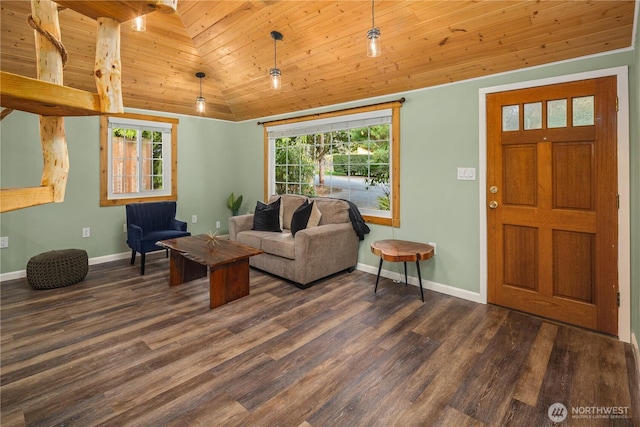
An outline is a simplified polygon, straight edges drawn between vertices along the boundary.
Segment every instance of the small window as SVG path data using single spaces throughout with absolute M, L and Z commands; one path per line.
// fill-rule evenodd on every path
M 594 96 L 587 96 L 581 97 L 573 98 L 573 103 L 572 107 L 573 113 L 573 126 L 594 126 Z
M 547 128 L 562 128 L 567 127 L 567 99 L 560 99 L 558 100 L 551 100 L 547 101 Z
M 542 129 L 542 102 L 537 102 L 533 103 L 524 103 L 524 130 Z
M 166 118 L 138 115 L 125 114 L 101 118 L 101 206 L 117 205 L 148 200 L 177 200 L 176 168 L 177 162 L 177 128 L 178 120 Z
M 509 105 L 502 107 L 502 131 L 516 131 L 520 130 L 519 105 Z

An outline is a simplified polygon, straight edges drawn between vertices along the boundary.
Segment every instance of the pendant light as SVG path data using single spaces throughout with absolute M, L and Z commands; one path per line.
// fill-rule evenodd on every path
M 142 32 L 146 31 L 146 15 L 140 15 L 142 16 L 138 16 L 131 21 L 131 26 L 132 30 L 140 32 Z
M 380 56 L 381 52 L 380 39 L 380 32 L 379 28 L 375 27 L 374 1 L 372 0 L 372 27 L 367 33 L 367 57 L 375 57 Z
M 280 32 L 276 31 L 272 31 L 270 34 L 274 41 L 274 68 L 270 69 L 271 84 L 271 88 L 275 90 L 280 89 L 281 85 L 281 70 L 277 66 L 276 46 L 278 40 L 282 40 L 283 36 Z
M 196 111 L 201 114 L 205 112 L 205 105 L 206 107 L 205 99 L 202 95 L 202 80 L 205 76 L 205 72 L 198 72 L 194 75 L 200 79 L 200 90 L 199 95 L 196 99 Z

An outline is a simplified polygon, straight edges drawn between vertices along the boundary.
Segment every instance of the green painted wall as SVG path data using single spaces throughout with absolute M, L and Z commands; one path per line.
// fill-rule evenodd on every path
M 455 175 L 458 166 L 479 168 L 479 110 L 478 91 L 482 88 L 625 65 L 630 66 L 632 135 L 631 148 L 632 200 L 632 259 L 640 259 L 640 222 L 640 141 L 638 125 L 638 54 L 623 52 L 459 83 L 304 112 L 318 112 L 397 99 L 403 96 L 407 99 L 401 111 L 401 228 L 374 226 L 361 246 L 359 262 L 375 268 L 379 259 L 369 252 L 369 243 L 374 240 L 392 238 L 437 242 L 437 258 L 424 264 L 422 278 L 470 292 L 479 292 L 480 252 L 479 181 L 458 181 Z M 37 253 L 58 248 L 84 248 L 92 258 L 128 252 L 122 227 L 124 220 L 124 207 L 100 208 L 98 195 L 99 175 L 98 118 L 67 118 L 66 122 L 71 168 L 65 202 L 5 213 L 0 216 L 0 235 L 10 237 L 10 247 L 0 251 L 0 274 L 24 270 L 28 259 Z M 230 192 L 244 194 L 245 200 L 240 212 L 252 211 L 257 200 L 263 199 L 263 129 L 255 120 L 237 123 L 179 116 L 179 217 L 188 222 L 195 213 L 200 221 L 189 225 L 190 232 L 199 233 L 215 230 L 215 220 L 222 221 L 221 232 L 226 232 L 229 213 L 224 202 Z M 35 185 L 39 183 L 41 164 L 37 116 L 15 112 L 0 122 L 1 152 L 1 187 Z M 633 332 L 639 334 L 640 274 L 637 261 L 632 271 Z M 82 227 L 91 227 L 92 237 L 85 240 L 81 237 Z M 409 272 L 415 277 L 415 268 Z M 388 268 L 401 268 L 400 264 Z
M 4 273 L 24 270 L 29 257 L 51 249 L 76 248 L 86 249 L 90 258 L 100 257 L 128 252 L 122 226 L 126 222 L 124 206 L 99 207 L 99 119 L 95 117 L 83 118 L 64 118 L 70 162 L 70 170 L 64 203 L 43 205 L 0 214 L 0 235 L 9 237 L 9 247 L 0 251 L 0 272 Z M 215 230 L 215 221 L 220 219 L 224 233 L 230 212 L 226 207 L 226 197 L 234 189 L 236 180 L 234 143 L 235 127 L 234 123 L 184 116 L 171 116 L 180 119 L 178 130 L 178 217 L 189 223 L 188 229 L 196 234 Z M 15 111 L 0 122 L 1 187 L 18 187 L 39 185 L 42 168 L 38 119 L 36 115 Z M 91 238 L 82 238 L 82 227 L 91 227 Z M 191 218 L 194 214 L 198 216 L 198 222 L 192 225 Z
M 633 64 L 633 52 L 625 52 L 533 69 L 369 100 L 365 102 L 344 104 L 341 108 L 387 101 L 405 96 L 406 101 L 401 110 L 401 227 L 396 229 L 380 226 L 371 226 L 372 231 L 361 245 L 359 262 L 377 268 L 379 259 L 370 253 L 369 244 L 374 240 L 395 238 L 437 243 L 437 257 L 423 264 L 422 278 L 438 283 L 473 292 L 479 292 L 480 256 L 479 181 L 459 181 L 456 174 L 458 167 L 479 167 L 479 90 L 483 88 Z M 237 130 L 240 140 L 236 148 L 242 152 L 237 155 L 247 163 L 238 169 L 242 176 L 238 178 L 239 186 L 254 198 L 262 198 L 262 182 L 263 128 L 253 121 L 239 124 Z M 386 269 L 400 272 L 402 265 L 385 264 Z M 330 110 L 326 108 L 309 111 L 304 114 Z M 638 116 L 637 105 L 631 113 L 633 118 Z M 279 116 L 260 119 L 260 121 L 286 117 Z M 412 265 L 408 274 L 417 276 Z M 636 175 L 640 165 L 635 164 Z M 637 188 L 634 194 L 637 203 Z

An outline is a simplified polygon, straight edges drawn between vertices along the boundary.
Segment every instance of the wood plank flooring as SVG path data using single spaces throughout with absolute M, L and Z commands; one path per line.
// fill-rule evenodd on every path
M 376 276 L 357 271 L 334 276 L 304 290 L 257 270 L 251 270 L 251 295 L 210 311 L 207 278 L 170 288 L 168 284 L 168 262 L 161 253 L 148 257 L 145 277 L 125 260 L 92 266 L 85 281 L 65 288 L 35 291 L 29 288 L 25 278 L 0 284 L 1 349 L 0 394 L 0 425 L 7 426 L 389 426 L 536 426 L 553 425 L 546 411 L 554 402 L 565 405 L 569 414 L 563 426 L 640 426 L 638 378 L 631 346 L 610 337 L 548 321 L 492 305 L 482 305 L 425 290 L 425 303 L 420 302 L 419 289 L 382 279 L 377 294 L 372 293 Z M 592 412 L 611 411 L 613 407 L 627 412 L 616 418 Z

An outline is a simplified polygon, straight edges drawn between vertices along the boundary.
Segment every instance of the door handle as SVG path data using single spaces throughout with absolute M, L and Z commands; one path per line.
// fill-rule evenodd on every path
M 492 200 L 492 201 L 489 202 L 489 207 L 492 209 L 496 209 L 498 206 L 499 205 L 497 201 Z

